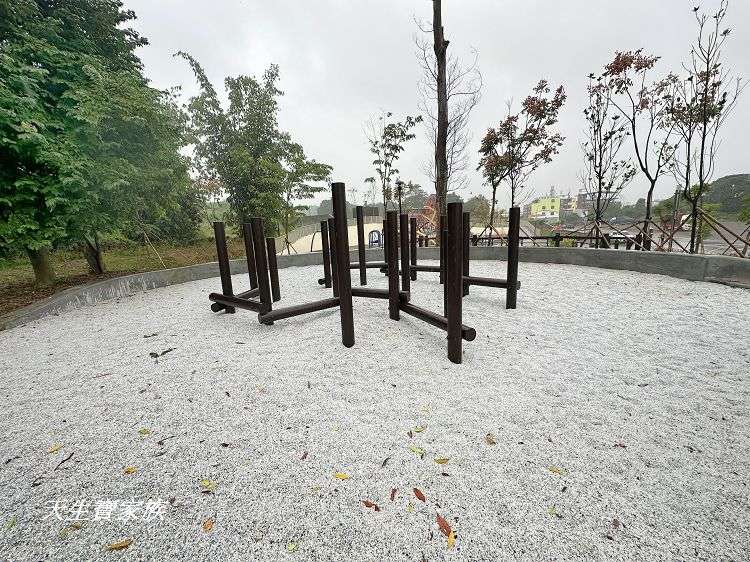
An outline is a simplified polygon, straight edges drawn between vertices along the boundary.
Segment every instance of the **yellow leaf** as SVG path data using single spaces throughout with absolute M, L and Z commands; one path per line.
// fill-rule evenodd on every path
M 200 483 L 201 487 L 205 490 L 210 492 L 214 492 L 216 489 L 216 483 L 210 480 L 206 479 L 200 481 Z
M 444 457 L 439 457 L 434 459 L 437 464 L 443 465 L 448 463 L 449 461 L 449 459 Z
M 452 549 L 455 543 L 455 535 L 453 531 L 451 529 L 451 531 L 447 538 L 447 547 L 448 549 Z
M 213 518 L 208 518 L 203 522 L 202 527 L 204 531 L 205 532 L 211 532 L 214 526 L 214 522 Z
M 421 448 L 414 445 L 409 445 L 409 449 L 414 453 L 420 457 L 424 455 L 424 450 Z
M 124 539 L 124 540 L 111 544 L 106 547 L 106 550 L 111 551 L 123 550 L 129 547 L 132 543 L 132 539 Z
M 132 474 L 136 472 L 137 470 L 137 468 L 133 466 L 129 466 L 124 469 L 124 474 Z
M 56 444 L 58 445 L 53 445 L 53 446 L 49 448 L 47 452 L 50 454 L 53 454 L 57 452 L 61 449 L 63 445 Z
M 420 433 L 426 430 L 427 426 L 417 426 L 414 428 L 414 432 L 419 433 Z
M 146 428 L 143 428 L 138 431 L 138 433 L 142 436 L 147 436 L 151 434 L 150 430 Z
M 297 551 L 298 550 L 298 546 L 297 543 L 293 542 L 289 542 L 287 545 L 287 551 L 292 553 Z
M 558 475 L 562 475 L 565 474 L 565 470 L 561 468 L 554 466 L 550 466 L 549 469 L 549 471 L 553 473 Z
M 60 538 L 64 540 L 68 538 L 73 531 L 80 530 L 83 526 L 82 522 L 73 522 L 72 524 L 62 529 L 59 534 Z
M 548 513 L 553 516 L 557 515 L 557 512 L 555 506 L 551 506 L 548 510 Z
M 10 529 L 17 525 L 17 519 L 16 515 L 13 515 L 8 521 L 5 525 L 6 529 Z
M 335 474 L 335 478 L 339 480 L 346 480 L 350 478 L 351 477 L 347 474 L 342 472 L 338 472 L 336 473 Z
M 412 513 L 414 510 L 413 504 L 410 502 L 409 502 L 406 509 L 408 513 Z

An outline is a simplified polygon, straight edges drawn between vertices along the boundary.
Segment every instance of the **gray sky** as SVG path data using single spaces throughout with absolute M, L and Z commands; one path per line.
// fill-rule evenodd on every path
M 259 76 L 270 63 L 278 63 L 281 70 L 281 126 L 303 145 L 308 155 L 334 166 L 333 180 L 357 186 L 364 193 L 363 179 L 374 174 L 362 125 L 380 110 L 392 111 L 397 118 L 418 113 L 417 81 L 421 73 L 415 57 L 414 35 L 418 32 L 413 18 L 431 18 L 431 0 L 213 0 L 125 0 L 125 5 L 137 13 L 136 27 L 151 43 L 139 52 L 153 85 L 163 88 L 180 84 L 186 97 L 198 91 L 187 63 L 171 56 L 178 50 L 188 51 L 200 62 L 219 91 L 226 75 L 251 74 Z M 552 184 L 560 191 L 577 193 L 582 158 L 579 144 L 586 126 L 581 113 L 586 102 L 586 76 L 610 61 L 615 50 L 643 49 L 662 58 L 657 67 L 659 72 L 677 71 L 687 57 L 696 29 L 691 6 L 716 7 L 717 0 L 443 0 L 444 24 L 451 51 L 468 61 L 476 48 L 484 81 L 483 98 L 472 117 L 472 168 L 479 159 L 475 151 L 486 128 L 495 125 L 505 115 L 505 102 L 512 98 L 518 104 L 542 76 L 555 85 L 564 84 L 569 96 L 558 125 L 567 142 L 556 159 L 536 172 L 531 181 L 536 193 L 546 192 Z M 745 93 L 724 132 L 716 176 L 750 172 L 746 133 L 750 122 L 750 88 Z M 729 24 L 734 30 L 725 51 L 726 65 L 742 77 L 750 77 L 750 1 L 730 0 Z M 422 162 L 432 157 L 425 132 L 420 128 L 417 139 L 410 142 L 399 163 L 402 179 L 418 181 L 431 193 L 433 188 L 422 172 Z M 479 173 L 474 172 L 461 196 L 488 192 Z M 646 194 L 642 175 L 624 192 L 624 199 L 630 202 Z M 674 181 L 666 176 L 657 188 L 657 197 L 673 192 Z

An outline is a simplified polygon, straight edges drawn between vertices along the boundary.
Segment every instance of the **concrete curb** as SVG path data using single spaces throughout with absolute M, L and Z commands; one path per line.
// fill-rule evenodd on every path
M 724 284 L 733 287 L 750 288 L 750 259 L 705 255 L 697 255 L 577 248 L 531 247 L 520 247 L 520 262 L 566 264 L 664 275 L 694 281 L 701 281 Z M 83 286 L 66 289 L 44 300 L 0 317 L 0 330 L 10 329 L 40 318 L 109 299 L 131 295 L 136 292 L 209 278 L 218 277 L 218 264 L 214 262 L 178 268 L 135 274 L 109 279 Z M 303 254 L 278 256 L 279 268 L 308 266 L 322 264 L 322 253 L 307 253 Z M 471 247 L 471 260 L 507 260 L 507 247 Z M 231 269 L 234 274 L 247 273 L 247 265 L 245 259 L 231 260 Z M 438 259 L 438 248 L 420 248 L 419 259 Z M 368 261 L 382 261 L 383 257 L 380 249 L 367 250 Z M 351 261 L 358 261 L 357 252 L 351 252 Z

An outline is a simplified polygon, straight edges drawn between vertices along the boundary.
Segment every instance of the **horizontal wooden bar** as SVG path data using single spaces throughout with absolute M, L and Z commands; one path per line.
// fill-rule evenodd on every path
M 259 296 L 259 289 L 255 288 L 238 294 L 233 296 L 239 298 L 251 298 Z M 214 312 L 218 312 L 227 308 L 227 305 L 222 304 L 217 302 L 213 302 L 210 308 Z
M 262 306 L 260 302 L 236 296 L 232 296 L 215 293 L 211 293 L 209 296 L 209 300 L 227 306 L 260 312 L 262 310 Z
M 259 315 L 259 318 L 262 323 L 270 323 L 279 320 L 336 307 L 340 305 L 340 299 L 336 297 L 334 298 L 326 299 L 303 304 L 276 309 L 264 314 Z
M 389 297 L 389 289 L 381 289 L 365 287 L 352 287 L 352 295 L 355 297 L 359 297 L 379 299 L 383 299 L 387 300 Z M 399 291 L 399 297 L 401 302 L 409 302 L 410 298 L 410 293 L 402 291 Z
M 410 269 L 420 272 L 434 272 L 439 273 L 441 269 L 440 266 L 420 265 L 412 265 Z
M 381 268 L 386 266 L 385 262 L 365 262 L 365 268 L 369 269 L 372 268 Z M 359 269 L 359 262 L 353 262 L 351 263 L 350 264 L 350 269 Z
M 469 285 L 476 286 L 482 286 L 500 288 L 508 288 L 508 283 L 506 279 L 501 279 L 487 278 L 471 276 L 464 276 L 463 281 Z M 520 280 L 517 284 L 517 288 L 520 289 L 521 288 L 521 284 Z
M 447 332 L 448 324 L 447 318 L 443 316 L 409 303 L 402 303 L 399 308 L 403 312 L 419 319 L 431 325 L 441 329 Z M 476 337 L 476 329 L 463 325 L 461 325 L 461 333 L 462 339 L 466 341 L 473 341 Z

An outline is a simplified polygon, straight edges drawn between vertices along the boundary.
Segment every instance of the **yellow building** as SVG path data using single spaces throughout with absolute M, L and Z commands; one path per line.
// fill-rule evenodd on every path
M 557 196 L 544 196 L 536 199 L 531 203 L 529 217 L 532 219 L 560 219 L 561 197 Z

